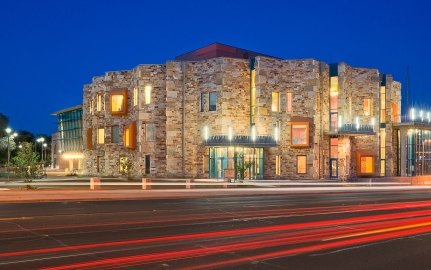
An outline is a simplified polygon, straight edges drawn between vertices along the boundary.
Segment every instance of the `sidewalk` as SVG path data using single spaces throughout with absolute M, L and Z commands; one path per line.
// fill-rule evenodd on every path
M 122 190 L 0 190 L 0 202 L 6 203 L 9 202 L 40 202 L 63 201 L 87 201 L 110 200 L 125 200 L 148 199 L 163 199 L 186 198 L 214 197 L 219 196 L 232 196 L 282 194 L 326 193 L 345 192 L 362 192 L 385 191 L 405 191 L 409 190 L 426 191 L 431 191 L 431 186 L 356 186 L 354 187 L 294 187 L 272 188 L 218 188 L 180 189 L 148 190 L 130 189 Z

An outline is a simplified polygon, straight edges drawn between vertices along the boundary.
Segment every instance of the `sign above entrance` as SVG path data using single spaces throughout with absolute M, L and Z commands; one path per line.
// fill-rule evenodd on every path
M 238 135 L 230 137 L 225 135 L 217 135 L 215 136 L 211 136 L 206 140 L 202 143 L 207 146 L 235 146 L 258 147 L 276 147 L 277 143 L 275 139 L 271 136 L 255 136 L 255 140 L 250 136 Z

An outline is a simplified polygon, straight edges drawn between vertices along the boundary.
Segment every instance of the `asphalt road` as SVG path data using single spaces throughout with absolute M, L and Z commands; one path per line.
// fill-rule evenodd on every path
M 431 192 L 415 191 L 396 192 L 301 194 L 238 196 L 154 200 L 100 201 L 32 203 L 0 203 L 0 269 L 203 269 L 405 269 L 431 269 Z

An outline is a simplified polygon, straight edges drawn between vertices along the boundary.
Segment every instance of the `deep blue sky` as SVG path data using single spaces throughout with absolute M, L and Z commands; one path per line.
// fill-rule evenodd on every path
M 1 0 L 0 12 L 0 112 L 9 116 L 11 128 L 25 129 L 35 133 L 50 133 L 56 130 L 56 117 L 49 115 L 55 111 L 82 103 L 82 88 L 93 76 L 102 75 L 105 71 L 130 69 L 142 63 L 163 63 L 180 54 L 216 41 L 288 59 L 313 58 L 328 62 L 346 61 L 353 66 L 379 68 L 382 72 L 391 74 L 405 85 L 406 75 L 406 65 L 410 66 L 410 99 L 417 105 L 431 107 L 431 52 L 431 26 L 430 5 L 422 1 L 262 1 L 218 1 L 163 1 L 123 0 L 119 1 L 63 0 Z

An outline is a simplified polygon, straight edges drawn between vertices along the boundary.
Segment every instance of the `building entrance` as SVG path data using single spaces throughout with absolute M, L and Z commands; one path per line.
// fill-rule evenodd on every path
M 225 178 L 225 173 L 232 175 L 234 179 L 263 179 L 263 170 L 264 166 L 263 155 L 263 148 L 237 147 L 232 146 L 230 147 L 209 147 L 209 178 L 215 178 L 220 179 Z

